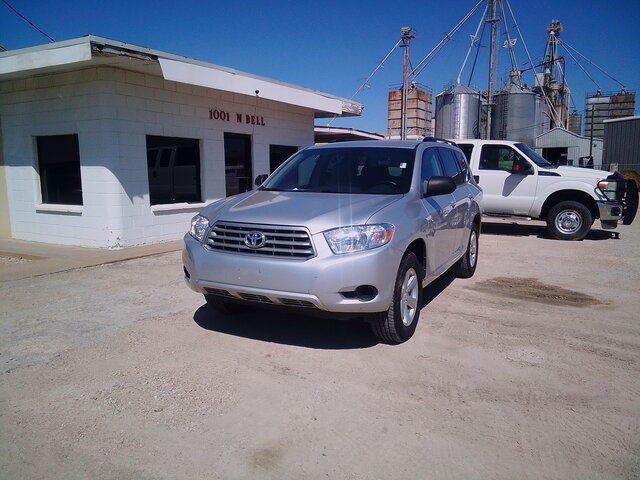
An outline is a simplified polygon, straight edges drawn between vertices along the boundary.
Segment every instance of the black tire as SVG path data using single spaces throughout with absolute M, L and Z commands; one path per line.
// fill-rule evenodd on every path
M 479 247 L 479 228 L 475 223 L 470 234 L 469 239 L 465 253 L 454 265 L 451 272 L 458 278 L 471 278 L 476 271 Z
M 400 264 L 394 287 L 392 303 L 388 310 L 375 315 L 371 321 L 371 327 L 375 336 L 387 342 L 394 343 L 403 343 L 413 336 L 418 322 L 422 303 L 422 283 L 424 276 L 423 267 L 414 253 L 408 253 L 403 258 Z
M 552 237 L 561 240 L 582 240 L 588 233 L 593 223 L 593 217 L 589 209 L 582 203 L 575 201 L 564 201 L 555 205 L 549 210 L 547 218 L 547 227 Z
M 227 315 L 239 314 L 247 310 L 248 307 L 246 305 L 223 301 L 219 296 L 208 294 L 204 294 L 205 299 L 209 307 L 215 311 Z
M 631 225 L 636 215 L 638 208 L 639 200 L 638 187 L 634 179 L 629 179 L 626 183 L 626 187 L 623 202 L 624 207 L 622 215 L 623 219 L 623 225 Z

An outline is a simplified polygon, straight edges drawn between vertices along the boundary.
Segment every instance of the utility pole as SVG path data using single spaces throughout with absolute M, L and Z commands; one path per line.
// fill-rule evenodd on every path
M 489 68 L 489 74 L 487 104 L 487 127 L 486 138 L 491 140 L 491 132 L 492 116 L 494 104 L 494 100 L 493 96 L 495 79 L 495 71 L 497 67 L 496 57 L 497 55 L 497 41 L 498 37 L 497 26 L 498 19 L 496 16 L 496 0 L 491 0 L 490 14 L 491 18 L 487 20 L 491 25 L 490 55 Z
M 406 140 L 407 136 L 407 105 L 409 88 L 408 81 L 409 74 L 410 52 L 409 44 L 410 40 L 415 38 L 411 27 L 403 27 L 401 30 L 402 47 L 404 51 L 403 79 L 402 90 L 401 113 L 401 140 Z

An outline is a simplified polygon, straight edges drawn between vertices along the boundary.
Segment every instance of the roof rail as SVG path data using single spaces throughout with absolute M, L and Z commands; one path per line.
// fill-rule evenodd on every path
M 458 146 L 455 142 L 445 139 L 434 137 L 426 137 L 421 141 L 426 142 L 439 142 L 446 143 L 453 146 Z

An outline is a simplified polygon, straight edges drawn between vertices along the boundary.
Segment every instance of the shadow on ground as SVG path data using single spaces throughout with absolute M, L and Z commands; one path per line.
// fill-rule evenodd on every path
M 539 225 L 512 223 L 494 223 L 483 221 L 482 226 L 482 234 L 514 236 L 534 236 L 541 239 L 554 240 L 549 234 L 545 226 Z M 619 231 L 611 231 L 592 229 L 585 238 L 584 241 L 597 241 L 615 239 L 619 239 Z
M 369 348 L 384 342 L 374 337 L 367 322 L 362 319 L 344 320 L 306 316 L 298 314 L 255 308 L 247 308 L 246 312 L 235 314 L 221 314 L 205 304 L 196 310 L 193 318 L 197 325 L 206 330 L 262 341 L 318 349 L 332 350 Z M 455 277 L 447 273 L 426 287 L 423 292 L 423 309 L 427 308 L 430 303 L 452 283 Z

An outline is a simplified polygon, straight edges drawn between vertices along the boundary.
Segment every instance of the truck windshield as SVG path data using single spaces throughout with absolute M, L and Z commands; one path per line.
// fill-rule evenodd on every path
M 555 166 L 549 162 L 543 157 L 534 150 L 528 146 L 524 144 L 520 143 L 516 143 L 515 146 L 520 150 L 530 159 L 540 167 L 545 168 L 554 168 Z
M 310 148 L 301 151 L 286 162 L 261 186 L 261 190 L 282 191 L 303 191 L 333 193 L 364 194 L 403 194 L 409 191 L 413 172 L 415 149 L 376 147 L 336 147 L 334 148 Z

